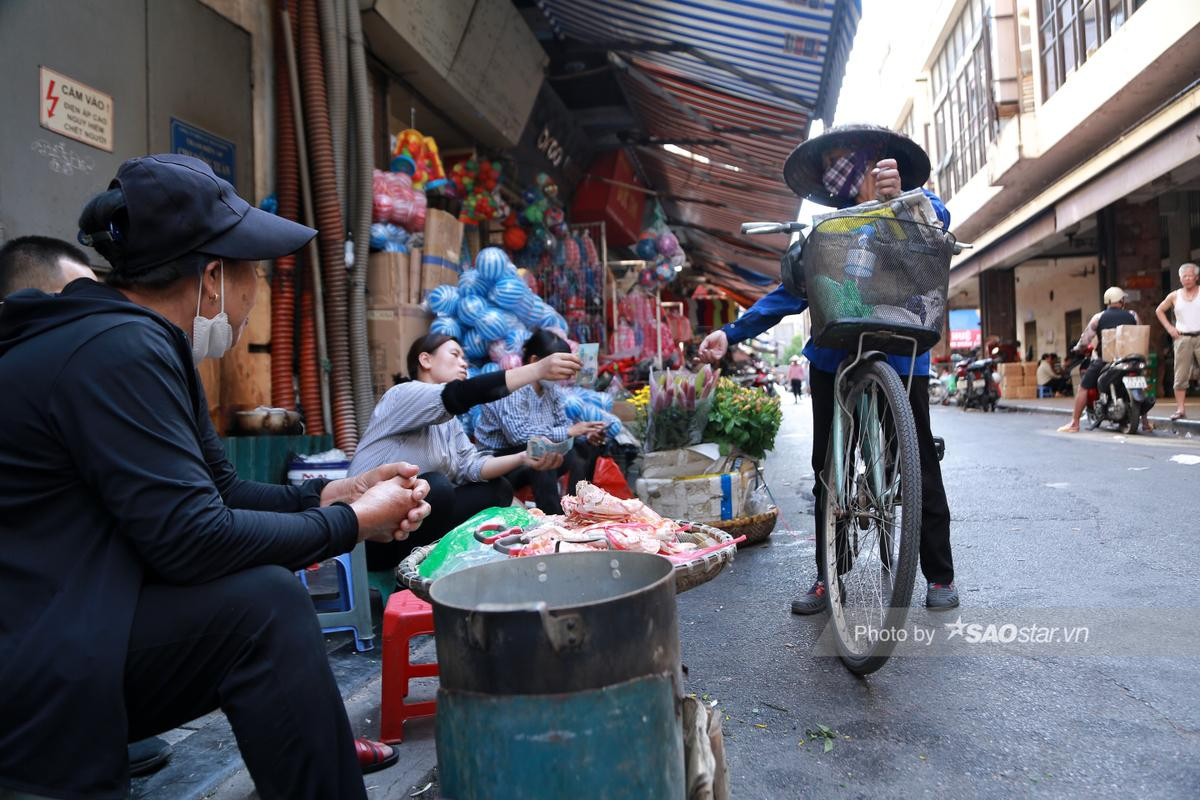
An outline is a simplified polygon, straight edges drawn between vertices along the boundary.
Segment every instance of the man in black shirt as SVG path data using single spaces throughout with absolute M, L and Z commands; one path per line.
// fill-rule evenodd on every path
M 1106 290 L 1103 297 L 1106 308 L 1092 317 L 1076 345 L 1076 350 L 1083 350 L 1094 343 L 1094 351 L 1091 363 L 1081 379 L 1080 390 L 1076 395 L 1071 422 L 1058 428 L 1058 432 L 1079 433 L 1079 421 L 1087 401 L 1088 390 L 1096 388 L 1100 374 L 1106 365 L 1102 351 L 1102 334 L 1104 330 L 1113 329 L 1122 325 L 1139 325 L 1137 315 L 1133 312 L 1125 309 L 1125 292 L 1119 287 L 1113 286 Z
M 316 231 L 254 209 L 199 159 L 162 154 L 126 161 L 107 191 L 89 201 L 80 219 L 81 241 L 96 248 L 113 266 L 103 285 L 81 277 L 55 296 L 27 289 L 6 297 L 0 319 L 0 486 L 0 654 L 0 788 L 51 797 L 126 798 L 128 787 L 125 742 L 155 735 L 221 707 L 229 719 L 261 798 L 366 798 L 354 741 L 310 599 L 291 571 L 352 549 L 358 541 L 403 539 L 429 512 L 416 466 L 391 463 L 354 479 L 286 487 L 239 480 L 213 428 L 195 365 L 203 357 L 220 357 L 236 340 L 256 299 L 254 263 L 300 249 Z

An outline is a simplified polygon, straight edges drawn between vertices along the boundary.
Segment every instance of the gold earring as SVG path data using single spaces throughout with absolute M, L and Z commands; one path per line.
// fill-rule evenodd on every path
M 214 302 L 215 302 L 219 299 L 219 295 L 216 293 L 214 293 L 210 295 L 210 299 Z

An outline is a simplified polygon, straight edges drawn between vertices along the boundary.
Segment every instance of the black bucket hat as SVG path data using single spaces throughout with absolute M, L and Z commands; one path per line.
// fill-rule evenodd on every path
M 928 180 L 931 170 L 929 157 L 922 148 L 906 136 L 881 126 L 868 124 L 851 124 L 834 127 L 802 143 L 793 150 L 784 163 L 784 180 L 792 191 L 799 196 L 824 206 L 845 207 L 856 203 L 836 198 L 828 192 L 823 183 L 825 168 L 823 157 L 829 151 L 840 148 L 857 150 L 868 149 L 873 151 L 874 160 L 892 158 L 897 161 L 902 187 L 905 191 L 921 187 Z
M 194 157 L 174 154 L 159 154 L 130 159 L 123 163 L 108 188 L 121 190 L 128 221 L 123 232 L 80 231 L 80 241 L 91 246 L 100 235 L 119 243 L 121 259 L 113 268 L 134 275 L 192 254 L 218 258 L 253 261 L 277 258 L 297 251 L 316 235 L 316 230 L 254 207 L 238 195 L 231 184 L 215 175 L 208 164 Z

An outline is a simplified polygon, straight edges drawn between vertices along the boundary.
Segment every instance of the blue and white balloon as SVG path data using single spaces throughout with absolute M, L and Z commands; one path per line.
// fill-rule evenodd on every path
M 438 315 L 431 324 L 430 329 L 431 333 L 448 336 L 458 340 L 462 337 L 462 328 L 458 320 L 453 317 L 448 316 Z
M 466 356 L 470 361 L 482 361 L 487 355 L 487 342 L 478 330 L 472 328 L 465 331 L 461 342 Z
M 483 298 L 473 294 L 460 297 L 457 312 L 457 316 L 462 323 L 469 327 L 475 327 L 482 316 L 491 308 Z
M 479 251 L 475 261 L 475 269 L 486 286 L 490 288 L 498 282 L 508 276 L 509 268 L 509 257 L 501 247 L 486 247 Z
M 481 297 L 485 297 L 487 293 L 487 288 L 477 270 L 469 269 L 462 272 L 459 277 L 458 286 L 460 295 L 475 295 Z
M 522 322 L 531 327 L 536 326 L 542 314 L 542 309 L 545 305 L 541 299 L 531 292 L 522 296 L 518 302 L 515 312 Z
M 431 290 L 426 299 L 426 304 L 430 311 L 440 316 L 455 316 L 460 298 L 460 291 L 458 287 L 450 285 L 440 285 Z
M 506 310 L 516 310 L 524 298 L 533 294 L 524 282 L 518 278 L 504 278 L 494 285 L 489 294 L 489 298 L 496 307 Z
M 505 347 L 508 352 L 513 353 L 520 354 L 526 341 L 530 336 L 530 332 L 523 324 L 511 329 L 506 333 L 505 340 Z
M 486 341 L 500 340 L 504 338 L 508 329 L 501 312 L 493 308 L 488 308 L 477 320 L 475 326 Z

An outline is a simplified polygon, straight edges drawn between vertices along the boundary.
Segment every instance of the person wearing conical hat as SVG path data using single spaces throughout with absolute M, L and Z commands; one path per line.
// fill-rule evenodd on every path
M 796 195 L 822 205 L 844 208 L 875 200 L 887 201 L 907 191 L 924 187 L 932 167 L 925 151 L 908 137 L 875 124 L 837 126 L 798 145 L 784 162 L 784 180 Z M 905 356 L 887 356 L 888 363 L 901 375 L 912 374 L 910 401 L 917 429 L 922 479 L 922 526 L 919 561 L 927 584 L 926 607 L 942 611 L 959 606 L 950 542 L 950 515 L 930 424 L 928 401 L 929 354 L 925 351 L 914 360 Z M 817 555 L 817 578 L 806 594 L 792 602 L 792 612 L 806 616 L 826 609 L 828 603 L 823 563 L 823 483 L 821 477 L 834 410 L 834 382 L 836 371 L 847 354 L 844 350 L 815 346 L 810 339 L 803 352 L 809 363 L 808 379 L 813 411 L 812 465 L 815 476 Z M 786 283 L 765 296 L 735 321 L 709 334 L 700 346 L 700 357 L 714 363 L 724 355 L 730 344 L 754 337 L 776 325 L 783 317 L 803 311 L 809 306 L 802 288 L 787 276 L 799 274 L 802 241 L 790 246 L 780 265 Z M 950 216 L 940 198 L 928 189 L 924 190 L 943 228 L 949 228 Z

